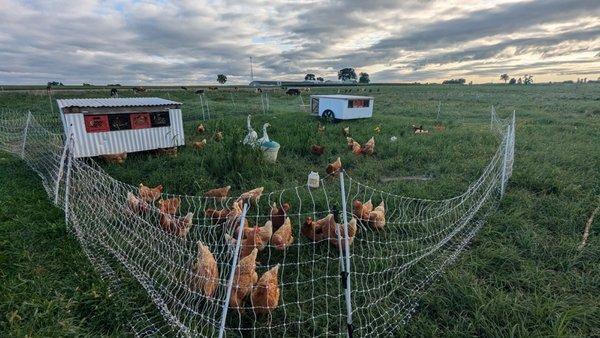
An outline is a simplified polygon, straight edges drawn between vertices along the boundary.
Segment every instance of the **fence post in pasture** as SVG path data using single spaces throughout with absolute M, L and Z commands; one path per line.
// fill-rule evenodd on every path
M 490 130 L 493 130 L 493 122 L 495 111 L 495 109 L 493 105 L 492 105 L 490 117 Z
M 209 120 L 211 119 L 210 114 L 210 110 L 208 102 L 208 100 L 205 96 L 204 100 L 206 107 L 207 115 Z
M 224 333 L 229 303 L 233 286 L 234 278 L 238 261 L 239 253 L 242 240 L 242 236 L 244 228 L 244 224 L 248 208 L 249 208 L 248 204 L 244 204 L 244 207 L 241 215 L 236 245 L 232 262 L 232 265 L 228 282 L 227 287 L 227 291 L 223 306 L 220 326 L 218 338 L 222 338 L 224 335 Z
M 230 95 L 234 111 L 234 112 L 237 111 L 237 110 L 234 98 L 233 92 L 230 92 Z
M 69 139 L 67 139 L 63 147 L 63 151 L 61 156 L 59 168 L 56 179 L 54 193 L 54 204 L 57 206 L 58 202 L 60 183 L 63 175 L 65 162 L 69 145 Z
M 353 325 L 352 316 L 351 291 L 350 270 L 350 248 L 348 231 L 347 208 L 344 175 L 344 171 L 340 171 L 341 196 L 342 202 L 344 241 L 344 249 L 340 249 L 344 251 L 344 264 L 341 275 L 342 280 L 342 284 L 344 288 L 347 313 L 347 336 L 352 338 L 354 329 Z M 338 240 L 342 235 L 338 233 Z
M 505 192 L 506 183 L 507 179 L 506 175 L 507 169 L 507 164 L 509 147 L 511 131 L 511 128 L 510 123 L 507 127 L 507 130 L 504 139 L 504 152 L 502 164 L 501 183 L 501 196 L 503 196 Z
M 436 121 L 440 122 L 439 121 L 441 113 L 441 101 L 438 101 L 437 114 Z
M 64 208 L 65 218 L 65 222 L 68 227 L 69 213 L 69 204 L 71 176 L 71 171 L 73 159 L 73 154 L 72 149 L 74 139 L 72 134 L 67 142 L 69 146 L 67 158 L 67 166 L 65 186 Z
M 29 110 L 28 113 L 25 127 L 23 133 L 23 139 L 21 151 L 21 158 L 25 159 L 24 158 L 25 154 L 25 150 L 28 132 L 31 121 L 32 114 Z
M 513 114 L 511 124 L 511 132 L 510 153 L 510 173 L 512 176 L 512 170 L 514 162 L 514 158 L 515 140 L 515 134 L 516 114 L 516 110 L 513 110 Z
M 199 96 L 200 98 L 200 102 L 202 113 L 202 120 L 204 121 L 206 120 L 205 113 L 204 103 L 203 99 L 204 93 L 203 93 Z
M 269 95 L 268 92 L 265 92 L 266 98 L 266 109 L 268 113 L 270 109 Z

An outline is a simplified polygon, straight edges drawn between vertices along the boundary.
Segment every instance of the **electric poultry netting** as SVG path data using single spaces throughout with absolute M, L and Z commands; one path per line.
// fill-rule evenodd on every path
M 68 226 L 77 237 L 89 259 L 115 290 L 140 287 L 155 306 L 153 310 L 130 300 L 128 304 L 145 309 L 131 320 L 132 331 L 138 335 L 171 334 L 214 336 L 224 333 L 258 336 L 303 336 L 346 335 L 349 329 L 360 336 L 387 335 L 411 317 L 419 297 L 431 281 L 453 262 L 481 227 L 485 217 L 498 202 L 511 172 L 514 153 L 514 122 L 500 120 L 492 111 L 491 128 L 500 138 L 500 145 L 480 177 L 461 195 L 446 200 L 425 200 L 394 195 L 363 184 L 342 171 L 321 179 L 318 189 L 303 186 L 272 192 L 256 190 L 240 196 L 228 196 L 226 189 L 211 192 L 209 197 L 167 195 L 150 187 L 134 187 L 113 179 L 92 161 L 72 158 L 62 137 L 47 131 L 32 115 L 8 114 L 0 121 L 0 149 L 21 156 L 39 175 L 48 194 L 65 212 Z

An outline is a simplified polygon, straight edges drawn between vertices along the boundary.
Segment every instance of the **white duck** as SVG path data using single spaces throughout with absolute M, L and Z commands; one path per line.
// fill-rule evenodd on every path
M 250 120 L 252 115 L 248 115 L 247 120 L 247 125 L 248 133 L 245 137 L 243 141 L 244 146 L 245 145 L 255 145 L 258 138 L 257 132 L 252 128 Z
M 262 145 L 263 143 L 271 141 L 267 133 L 267 127 L 271 126 L 270 125 L 269 123 L 265 123 L 263 126 L 263 136 L 255 142 L 259 145 Z

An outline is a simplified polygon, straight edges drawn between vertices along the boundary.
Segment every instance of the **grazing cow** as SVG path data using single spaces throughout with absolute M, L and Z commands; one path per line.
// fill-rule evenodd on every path
M 300 90 L 296 88 L 290 88 L 289 90 L 288 88 L 285 94 L 287 95 L 296 96 L 300 95 Z
M 257 93 L 261 93 L 264 91 L 260 88 L 258 88 L 254 91 Z
M 204 93 L 204 89 L 199 89 L 195 91 L 195 94 L 203 94 Z
M 218 87 L 214 86 L 208 87 L 209 90 L 216 90 L 214 91 L 218 90 Z
M 116 88 L 112 88 L 110 92 L 110 97 L 118 97 L 118 90 Z
M 133 87 L 133 91 L 136 93 L 141 93 L 146 91 L 146 89 L 140 86 L 136 87 Z
M 181 89 L 186 91 L 189 89 L 187 87 L 183 86 L 181 86 Z

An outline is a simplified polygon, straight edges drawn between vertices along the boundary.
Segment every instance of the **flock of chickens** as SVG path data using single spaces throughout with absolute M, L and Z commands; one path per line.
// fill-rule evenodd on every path
M 222 227 L 224 234 L 224 242 L 232 253 L 238 245 L 238 238 L 242 238 L 239 244 L 239 259 L 234 276 L 229 306 L 240 312 L 249 305 L 256 314 L 269 313 L 278 307 L 280 295 L 279 278 L 279 263 L 259 276 L 257 272 L 257 255 L 270 245 L 275 250 L 286 251 L 295 241 L 292 221 L 288 215 L 291 205 L 285 202 L 279 206 L 275 203 L 270 207 L 269 218 L 263 226 L 252 226 L 245 217 L 241 235 L 239 232 L 244 203 L 257 206 L 265 188 L 260 187 L 243 193 L 233 201 L 230 207 L 219 209 L 207 208 L 204 215 L 212 224 Z M 163 231 L 185 240 L 192 226 L 194 213 L 190 212 L 183 216 L 179 215 L 182 200 L 178 197 L 162 200 L 163 187 L 160 185 L 152 188 L 140 183 L 137 194 L 127 192 L 127 203 L 130 211 L 137 214 L 148 214 L 152 207 L 159 209 L 159 224 Z M 198 240 L 197 245 L 197 256 L 191 266 L 191 271 L 186 280 L 191 289 L 209 299 L 213 297 L 219 285 L 219 268 L 210 247 Z M 346 244 L 343 226 L 335 221 L 335 216 L 331 213 L 321 219 L 315 221 L 310 217 L 306 218 L 300 229 L 300 234 L 314 242 L 326 241 L 338 249 Z M 353 203 L 353 216 L 348 223 L 348 245 L 352 244 L 358 231 L 358 223 L 381 231 L 386 224 L 385 207 L 383 202 L 374 208 L 371 200 L 364 202 L 355 199 Z M 203 196 L 225 204 L 229 197 L 230 186 L 208 190 Z M 341 162 L 339 158 L 326 168 L 333 178 L 341 168 Z
M 352 151 L 355 155 L 373 155 L 375 151 L 375 140 L 373 136 L 363 145 L 362 145 L 352 138 L 348 136 L 350 136 L 350 127 L 343 127 L 342 130 L 343 133 L 346 138 L 348 149 Z M 313 144 L 310 149 L 311 153 L 318 155 L 323 155 L 325 150 L 324 146 Z M 319 123 L 317 128 L 318 132 L 323 133 L 326 128 Z M 376 127 L 374 132 L 380 133 L 380 127 Z

